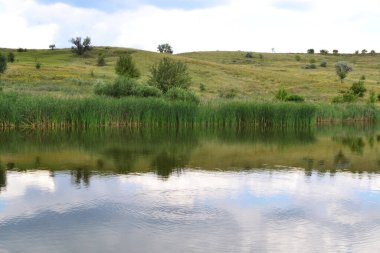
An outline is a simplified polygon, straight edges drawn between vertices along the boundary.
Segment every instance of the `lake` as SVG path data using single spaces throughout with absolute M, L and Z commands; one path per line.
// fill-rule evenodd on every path
M 24 130 L 0 131 L 0 252 L 171 252 L 376 252 L 380 247 L 380 127 L 364 125 L 346 126 L 322 126 L 304 130 L 222 129 L 105 129 L 40 131 Z

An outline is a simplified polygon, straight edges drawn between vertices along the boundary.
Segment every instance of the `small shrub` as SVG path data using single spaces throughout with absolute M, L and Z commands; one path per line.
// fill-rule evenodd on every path
M 310 59 L 309 63 L 310 62 L 312 64 L 316 63 L 316 61 L 314 58 Z
M 95 74 L 93 70 L 90 71 L 90 75 L 93 79 L 95 76 Z
M 317 68 L 316 64 L 312 63 L 313 64 L 307 64 L 302 68 L 307 69 L 316 69 Z
M 366 80 L 366 76 L 364 75 L 363 74 L 360 78 L 361 81 L 362 79 L 362 81 Z
M 280 101 L 286 101 L 287 97 L 288 97 L 288 93 L 287 92 L 284 88 L 280 88 L 276 93 L 275 98 Z
M 118 98 L 126 96 L 133 96 L 135 93 L 136 88 L 138 84 L 134 79 L 124 77 L 120 77 L 116 79 L 112 82 L 112 83 L 96 85 L 94 90 L 95 94 L 100 95 L 104 95 L 113 97 Z
M 254 56 L 252 52 L 247 52 L 245 56 L 247 58 L 253 58 Z
M 35 67 L 38 71 L 41 67 L 41 64 L 42 63 L 38 62 L 35 64 Z
M 302 96 L 294 94 L 290 94 L 292 95 L 287 96 L 286 101 L 291 102 L 304 102 L 305 99 Z
M 97 66 L 105 66 L 106 64 L 105 58 L 104 54 L 100 53 L 98 56 L 97 61 Z
M 259 54 L 259 59 L 261 60 L 265 59 L 264 58 L 263 54 Z
M 9 52 L 8 57 L 8 62 L 13 63 L 15 60 L 15 54 L 13 52 Z
M 204 83 L 200 83 L 199 88 L 201 92 L 204 92 L 206 89 L 206 87 Z
M 366 92 L 366 89 L 364 85 L 364 81 L 360 80 L 361 81 L 355 82 L 353 83 L 350 89 L 354 95 L 358 96 L 359 97 L 363 97 L 365 92 Z
M 165 98 L 172 101 L 180 101 L 194 103 L 198 104 L 200 101 L 198 97 L 191 91 L 176 87 L 172 87 L 174 88 L 170 88 L 165 94 Z
M 299 62 L 301 59 L 302 58 L 298 55 L 296 55 L 295 58 L 295 60 Z
M 372 90 L 371 89 L 370 94 L 368 101 L 368 104 L 375 104 L 376 100 L 376 94 L 374 90 Z
M 161 90 L 155 87 L 147 85 L 136 85 L 132 91 L 132 93 L 134 96 L 143 97 L 160 97 L 162 94 Z
M 344 101 L 343 100 L 343 96 L 335 96 L 334 98 L 333 96 L 332 103 L 343 103 Z
M 351 90 L 349 90 L 345 92 L 342 97 L 343 101 L 344 102 L 348 103 L 356 101 L 357 97 Z
M 314 49 L 308 49 L 307 52 L 309 54 L 314 54 L 315 53 Z
M 327 62 L 326 61 L 323 61 L 320 63 L 320 67 L 326 68 L 327 66 Z
M 140 72 L 137 68 L 130 54 L 128 54 L 124 56 L 120 56 L 118 60 L 117 61 L 115 68 L 115 72 L 120 76 L 122 76 L 130 78 L 136 78 L 140 77 Z

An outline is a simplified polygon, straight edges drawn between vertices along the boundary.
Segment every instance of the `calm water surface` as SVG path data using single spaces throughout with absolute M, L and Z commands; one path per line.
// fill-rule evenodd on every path
M 326 127 L 304 131 L 202 130 L 97 130 L 73 132 L 52 132 L 12 131 L 0 133 L 0 252 L 230 252 L 377 252 L 380 246 L 380 132 L 376 126 Z

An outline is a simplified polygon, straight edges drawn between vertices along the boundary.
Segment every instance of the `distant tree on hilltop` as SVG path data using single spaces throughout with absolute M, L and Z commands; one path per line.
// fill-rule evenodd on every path
M 173 50 L 171 46 L 167 43 L 163 44 L 158 45 L 158 47 L 157 48 L 160 53 L 162 53 L 173 54 Z
M 82 43 L 82 38 L 80 37 L 75 37 L 77 38 L 73 38 L 69 41 L 73 44 L 72 48 L 72 52 L 78 55 L 84 55 L 86 52 L 91 50 L 92 48 L 91 43 L 91 39 L 90 37 L 86 37 Z

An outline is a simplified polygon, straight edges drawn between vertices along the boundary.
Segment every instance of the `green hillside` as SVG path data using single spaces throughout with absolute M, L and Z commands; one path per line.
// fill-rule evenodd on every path
M 172 55 L 168 56 L 187 63 L 192 79 L 191 89 L 197 93 L 203 100 L 215 99 L 230 92 L 236 93 L 236 98 L 252 98 L 256 100 L 270 101 L 274 99 L 274 94 L 281 86 L 290 92 L 305 96 L 306 101 L 329 101 L 341 91 L 351 86 L 352 82 L 359 80 L 363 75 L 366 77 L 365 84 L 368 90 L 374 89 L 376 93 L 380 93 L 380 55 L 336 55 L 285 54 L 253 53 L 253 58 L 246 58 L 246 52 L 197 52 Z M 100 47 L 96 47 L 85 57 L 80 57 L 71 53 L 70 49 L 48 50 L 29 50 L 25 52 L 19 52 L 12 50 L 16 56 L 16 62 L 8 64 L 8 68 L 5 74 L 1 76 L 3 91 L 12 91 L 29 94 L 47 94 L 62 97 L 72 96 L 81 97 L 93 96 L 93 86 L 97 83 L 110 80 L 116 77 L 114 67 L 117 59 L 120 55 L 131 53 L 138 67 L 142 73 L 141 82 L 147 81 L 150 66 L 158 61 L 163 57 L 168 55 L 132 49 Z M 350 73 L 342 85 L 335 73 L 334 63 L 344 60 L 352 64 L 354 71 Z M 97 66 L 97 58 L 99 53 L 103 53 L 106 57 L 106 66 L 102 67 Z M 303 69 L 312 59 L 318 67 L 313 70 Z M 327 68 L 319 67 L 321 61 L 327 61 Z M 41 67 L 38 71 L 35 66 L 37 62 L 41 63 Z M 8 53 L 11 49 L 0 49 L 0 52 Z M 205 91 L 200 90 L 200 83 L 205 85 Z M 296 55 L 300 56 L 301 60 L 296 62 Z

